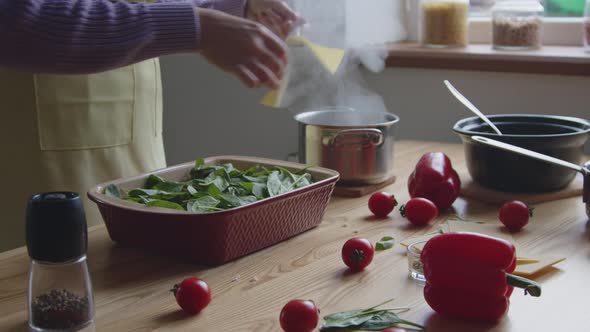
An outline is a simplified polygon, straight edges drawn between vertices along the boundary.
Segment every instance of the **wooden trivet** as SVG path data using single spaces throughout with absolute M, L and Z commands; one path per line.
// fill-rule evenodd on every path
M 510 200 L 519 200 L 529 204 L 535 204 L 563 199 L 572 197 L 581 196 L 583 192 L 583 177 L 581 174 L 577 174 L 573 181 L 565 188 L 559 191 L 542 193 L 514 193 L 502 192 L 486 188 L 474 182 L 468 173 L 459 173 L 462 185 L 461 188 L 461 196 L 467 198 L 493 204 L 500 204 Z
M 348 197 L 361 197 L 368 194 L 375 192 L 378 190 L 383 188 L 394 183 L 396 179 L 396 175 L 394 175 L 382 182 L 377 184 L 364 185 L 358 186 L 347 186 L 336 184 L 334 189 L 333 194 L 337 196 Z

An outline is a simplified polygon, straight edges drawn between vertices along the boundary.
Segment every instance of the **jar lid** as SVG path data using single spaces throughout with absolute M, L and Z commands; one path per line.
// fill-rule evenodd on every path
M 47 192 L 33 195 L 28 201 L 26 213 L 26 240 L 29 256 L 35 260 L 56 263 L 63 263 L 80 257 L 86 254 L 87 248 L 87 228 L 83 205 L 80 197 L 77 193 L 69 192 Z
M 543 12 L 544 8 L 540 1 L 536 0 L 497 0 L 491 11 L 496 11 L 500 10 L 503 11 L 526 12 Z

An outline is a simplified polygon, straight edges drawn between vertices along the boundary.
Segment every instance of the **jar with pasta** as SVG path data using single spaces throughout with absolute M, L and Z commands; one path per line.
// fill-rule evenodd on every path
M 492 10 L 492 23 L 493 45 L 494 49 L 507 50 L 520 50 L 537 49 L 541 47 L 542 29 L 542 24 L 541 17 L 544 10 L 539 1 L 535 0 L 522 0 L 518 1 L 512 0 L 499 0 Z
M 468 42 L 468 30 L 469 0 L 422 0 L 420 14 L 420 40 L 422 45 L 428 47 L 459 47 L 466 46 Z

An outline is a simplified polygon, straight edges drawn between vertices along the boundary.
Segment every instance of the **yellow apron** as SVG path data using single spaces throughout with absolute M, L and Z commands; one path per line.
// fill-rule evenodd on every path
M 117 178 L 165 167 L 165 157 L 162 136 L 162 109 L 160 68 L 157 58 L 107 72 L 89 75 L 38 75 L 0 68 L 0 107 L 3 118 L 0 128 L 0 142 L 2 157 L 0 172 L 2 179 L 0 238 L 0 252 L 24 244 L 25 214 L 26 203 L 30 195 L 37 192 L 63 190 L 79 192 L 83 198 L 89 226 L 101 223 L 102 219 L 95 205 L 86 198 L 86 191 L 96 184 Z

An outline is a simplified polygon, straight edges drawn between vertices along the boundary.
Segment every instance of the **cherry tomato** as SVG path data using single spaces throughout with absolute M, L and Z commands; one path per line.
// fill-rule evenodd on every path
M 532 208 L 530 208 L 523 202 L 514 200 L 506 203 L 500 208 L 499 214 L 499 218 L 502 223 L 511 231 L 517 231 L 523 228 L 529 221 L 529 217 L 532 217 Z
M 431 201 L 425 198 L 417 197 L 411 199 L 404 205 L 400 206 L 400 212 L 402 216 L 407 218 L 411 223 L 418 226 L 422 226 L 428 224 L 438 216 L 438 209 L 436 205 Z
M 211 300 L 211 292 L 209 286 L 201 279 L 194 277 L 187 277 L 180 284 L 174 285 L 172 290 L 179 305 L 184 311 L 190 314 L 197 314 L 207 306 Z
M 288 302 L 282 309 L 280 315 L 280 324 L 283 330 L 287 332 L 309 332 L 314 330 L 318 323 L 319 319 L 319 310 L 313 301 L 309 300 L 304 300 L 296 299 Z
M 371 243 L 367 239 L 359 238 L 351 238 L 343 245 L 342 250 L 342 258 L 344 262 L 350 269 L 354 271 L 358 271 L 362 270 L 372 262 L 374 254 L 374 249 Z
M 372 194 L 368 202 L 369 209 L 375 216 L 380 217 L 384 217 L 388 215 L 394 208 L 398 203 L 393 195 L 386 192 L 377 192 Z
M 392 327 L 390 328 L 388 328 L 382 331 L 383 332 L 407 332 L 406 330 L 402 328 Z

